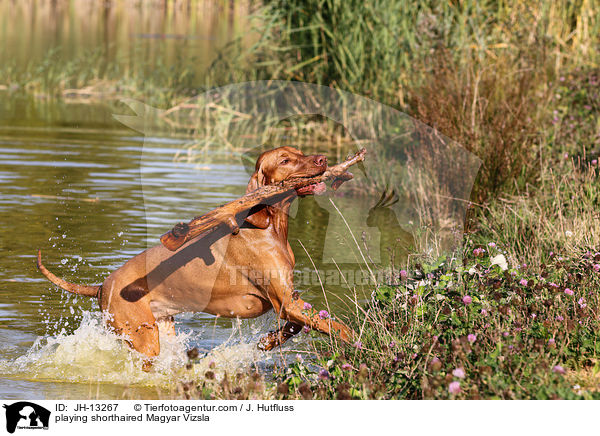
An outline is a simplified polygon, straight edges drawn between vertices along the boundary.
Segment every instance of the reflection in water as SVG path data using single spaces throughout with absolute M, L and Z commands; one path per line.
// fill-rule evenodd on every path
M 13 66 L 19 71 L 30 63 L 40 64 L 52 74 L 54 65 L 42 63 L 52 53 L 56 54 L 55 60 L 58 64 L 75 59 L 90 63 L 90 68 L 116 69 L 126 76 L 143 67 L 150 74 L 155 67 L 169 66 L 187 61 L 199 78 L 206 67 L 212 61 L 217 49 L 248 30 L 247 18 L 251 2 L 244 1 L 137 1 L 131 0 L 95 2 L 91 1 L 51 1 L 22 0 L 17 2 L 9 0 L 0 0 L 0 22 L 3 44 L 0 54 L 0 64 Z
M 380 265 L 387 268 L 400 266 L 406 259 L 407 254 L 414 248 L 414 238 L 412 234 L 406 231 L 400 226 L 399 221 L 392 206 L 398 203 L 399 199 L 397 195 L 392 189 L 391 193 L 384 189 L 379 200 L 368 212 L 367 223 L 368 227 L 376 227 L 380 233 L 380 242 L 379 247 Z

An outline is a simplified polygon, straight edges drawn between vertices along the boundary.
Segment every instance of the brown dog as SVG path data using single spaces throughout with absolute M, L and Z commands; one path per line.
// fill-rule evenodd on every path
M 227 318 L 255 318 L 273 309 L 285 323 L 276 332 L 271 332 L 259 341 L 259 348 L 269 350 L 282 344 L 306 326 L 329 334 L 334 333 L 347 343 L 354 334 L 347 326 L 326 317 L 322 318 L 294 292 L 293 279 L 294 255 L 288 242 L 288 210 L 297 193 L 293 193 L 273 205 L 265 206 L 248 216 L 241 224 L 238 235 L 231 235 L 228 229 L 218 230 L 203 238 L 192 240 L 173 253 L 160 244 L 135 256 L 114 272 L 100 286 L 85 286 L 66 282 L 48 271 L 41 262 L 41 252 L 38 252 L 38 268 L 53 283 L 70 292 L 98 298 L 101 310 L 108 312 L 109 323 L 116 331 L 125 335 L 130 346 L 152 359 L 160 353 L 159 326 L 174 334 L 173 315 L 181 312 L 200 311 Z M 321 174 L 327 169 L 327 158 L 322 155 L 306 156 L 293 147 L 282 147 L 261 153 L 246 192 L 293 177 L 309 177 Z M 324 183 L 297 189 L 298 196 L 324 192 Z

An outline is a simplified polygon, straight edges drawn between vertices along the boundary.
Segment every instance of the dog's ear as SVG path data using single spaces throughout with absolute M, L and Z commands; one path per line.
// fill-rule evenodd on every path
M 246 193 L 248 193 L 257 189 L 262 186 L 264 186 L 265 177 L 262 168 L 258 167 L 254 173 L 251 177 L 247 186 Z
M 246 219 L 250 224 L 258 228 L 265 229 L 269 226 L 271 214 L 269 208 L 270 207 L 264 207 L 257 212 L 253 213 L 251 209 L 250 214 Z M 246 190 L 246 194 L 257 189 L 265 184 L 265 176 L 261 166 L 259 165 L 254 173 L 251 177 Z

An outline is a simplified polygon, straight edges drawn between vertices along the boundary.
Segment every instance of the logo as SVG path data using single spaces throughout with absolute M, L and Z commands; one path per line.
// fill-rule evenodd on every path
M 9 433 L 14 433 L 16 429 L 48 429 L 50 416 L 51 412 L 48 410 L 34 403 L 22 401 L 14 403 L 11 405 L 4 405 L 6 416 L 6 428 Z

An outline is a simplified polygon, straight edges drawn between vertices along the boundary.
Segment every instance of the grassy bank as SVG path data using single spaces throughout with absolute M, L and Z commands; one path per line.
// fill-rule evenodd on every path
M 188 397 L 216 398 L 395 399 L 491 398 L 512 399 L 600 398 L 600 373 L 598 332 L 600 303 L 596 290 L 600 282 L 600 254 L 587 252 L 569 258 L 553 253 L 539 274 L 524 264 L 508 267 L 501 261 L 502 247 L 494 244 L 479 248 L 468 242 L 464 265 L 451 268 L 443 265 L 427 274 L 423 281 L 410 274 L 397 286 L 379 286 L 369 304 L 360 307 L 360 315 L 350 321 L 361 336 L 359 342 L 350 347 L 336 347 L 327 342 L 317 344 L 318 359 L 305 362 L 300 359 L 275 376 L 275 381 L 266 381 L 260 373 L 218 378 L 209 370 L 204 380 L 182 387 L 181 394 Z

